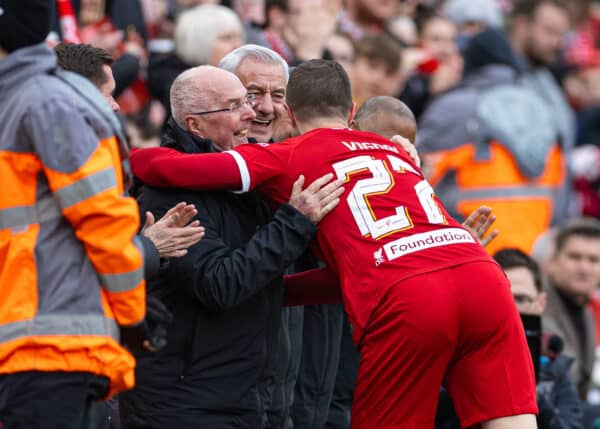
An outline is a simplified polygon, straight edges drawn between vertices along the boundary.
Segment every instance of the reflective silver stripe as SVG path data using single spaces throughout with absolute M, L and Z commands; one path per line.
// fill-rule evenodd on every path
M 37 218 L 35 223 L 39 223 L 43 222 L 63 216 L 55 198 L 51 196 L 49 196 L 39 200 L 36 205 Z
M 141 254 L 142 255 L 142 259 L 145 260 L 145 249 L 143 244 L 139 236 L 137 235 L 136 234 L 133 238 L 133 243 Z
M 92 335 L 109 336 L 117 341 L 119 340 L 119 331 L 118 326 L 114 320 L 105 317 L 101 315 L 77 314 L 73 314 L 67 315 L 61 314 L 59 315 L 41 315 L 33 319 L 11 323 L 0 326 L 0 342 L 5 342 L 28 336 L 64 335 L 71 336 L 88 336 Z
M 12 228 L 29 224 L 35 222 L 31 221 L 35 218 L 35 211 L 33 206 L 20 206 L 16 207 L 10 208 L 0 210 L 0 229 L 5 229 Z
M 55 195 L 61 207 L 64 208 L 70 207 L 95 195 L 101 192 L 116 186 L 116 177 L 113 168 L 107 168 L 107 169 L 94 173 L 56 191 Z
M 533 197 L 552 198 L 557 191 L 555 188 L 546 186 L 532 187 L 534 186 L 519 186 L 515 187 L 494 187 L 465 190 L 459 190 L 456 195 L 460 201 L 468 200 L 491 199 L 497 199 L 523 197 L 531 198 Z
M 144 276 L 143 267 L 132 272 L 117 274 L 99 274 L 102 286 L 110 292 L 122 292 L 130 290 L 134 288 L 143 280 Z
M 15 228 L 31 224 L 35 224 L 51 220 L 62 216 L 61 212 L 56 201 L 51 195 L 38 201 L 36 205 L 28 206 L 19 206 L 0 210 L 0 229 Z

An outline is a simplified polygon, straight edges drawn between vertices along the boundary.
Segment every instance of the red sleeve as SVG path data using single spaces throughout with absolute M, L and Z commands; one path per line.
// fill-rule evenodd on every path
M 199 154 L 187 154 L 165 147 L 133 150 L 131 154 L 131 165 L 133 174 L 146 184 L 157 187 L 175 187 L 196 190 L 229 189 L 246 192 L 279 176 L 281 172 L 285 170 L 289 157 L 289 145 L 282 143 L 275 144 L 247 144 L 239 146 L 234 150 L 219 153 Z
M 279 188 L 282 176 L 288 169 L 291 145 L 286 141 L 278 143 L 268 144 L 261 143 L 240 145 L 233 150 L 228 152 L 233 156 L 238 165 L 241 177 L 242 185 L 242 191 L 246 191 L 254 189 L 260 186 L 262 192 L 267 188 L 272 187 Z
M 238 164 L 230 154 L 226 153 L 190 154 L 182 153 L 173 149 L 161 147 L 160 148 L 134 149 L 131 154 L 130 161 L 133 174 L 146 184 L 156 187 L 173 187 L 196 190 L 227 189 L 237 190 L 241 188 L 242 182 Z
M 342 295 L 338 278 L 334 271 L 326 267 L 307 271 L 296 274 L 284 276 L 284 306 L 290 306 L 320 304 L 334 304 L 342 302 Z

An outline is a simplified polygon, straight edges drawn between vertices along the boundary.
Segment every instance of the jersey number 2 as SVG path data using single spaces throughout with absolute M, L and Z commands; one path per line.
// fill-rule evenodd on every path
M 413 224 L 407 209 L 400 205 L 395 208 L 396 214 L 377 219 L 368 200 L 372 196 L 385 194 L 389 192 L 395 184 L 392 174 L 383 160 L 374 159 L 366 155 L 355 157 L 332 164 L 338 179 L 349 180 L 350 175 L 368 170 L 373 177 L 358 180 L 348 195 L 347 202 L 362 236 L 370 236 L 374 239 L 379 239 L 399 231 L 412 228 Z M 417 197 L 430 223 L 439 224 L 446 223 L 446 219 L 433 197 L 434 191 L 427 181 L 421 180 L 414 187 Z M 420 175 L 410 164 L 395 156 L 388 156 L 389 163 L 394 171 L 409 171 L 415 174 Z

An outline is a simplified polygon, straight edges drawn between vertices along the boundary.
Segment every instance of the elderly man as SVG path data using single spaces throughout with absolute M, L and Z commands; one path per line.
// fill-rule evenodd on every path
M 121 397 L 121 418 L 126 428 L 148 427 L 261 428 L 264 407 L 260 396 L 267 357 L 268 335 L 274 312 L 269 311 L 281 297 L 280 280 L 287 266 L 303 253 L 316 232 L 316 223 L 339 202 L 337 183 L 320 188 L 327 180 L 320 180 L 301 191 L 301 180 L 295 184 L 290 202 L 278 210 L 273 217 L 267 205 L 254 194 L 238 195 L 227 192 L 202 193 L 142 188 L 142 208 L 160 213 L 181 199 L 196 204 L 199 219 L 206 229 L 205 238 L 190 248 L 186 256 L 172 260 L 158 282 L 150 285 L 149 291 L 162 299 L 175 316 L 169 332 L 167 347 L 152 356 L 139 356 L 136 389 Z M 200 66 L 183 72 L 174 82 L 171 91 L 172 115 L 162 145 L 188 153 L 211 152 L 229 150 L 247 141 L 248 130 L 255 117 L 251 100 L 239 79 L 231 73 L 209 66 Z
M 266 142 L 277 141 L 288 137 L 292 130 L 284 107 L 286 88 L 288 80 L 288 66 L 281 56 L 271 49 L 256 45 L 248 44 L 232 51 L 221 60 L 219 67 L 235 74 L 245 86 L 249 94 L 255 98 L 254 110 L 257 116 L 252 120 L 249 130 L 249 137 L 253 138 L 260 142 Z
M 275 347 L 270 354 L 270 369 L 264 377 L 268 387 L 265 392 L 265 399 L 268 405 L 266 411 L 268 420 L 267 428 L 284 428 L 293 420 L 294 427 L 319 428 L 326 423 L 339 359 L 343 317 L 343 305 L 313 305 L 301 307 L 282 308 L 280 302 L 273 310 L 283 322 L 271 325 L 272 337 L 275 341 Z M 288 65 L 278 53 L 265 47 L 249 44 L 232 51 L 221 60 L 219 67 L 236 74 L 255 101 L 254 108 L 256 115 L 249 128 L 248 136 L 260 142 L 276 142 L 291 136 L 292 126 L 284 106 L 288 74 Z M 294 271 L 316 268 L 318 261 L 309 252 L 294 265 Z

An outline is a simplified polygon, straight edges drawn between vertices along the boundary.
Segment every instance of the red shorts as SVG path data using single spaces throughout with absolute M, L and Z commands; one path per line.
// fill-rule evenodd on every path
M 495 418 L 513 415 L 537 413 L 535 380 L 532 361 L 525 337 L 524 329 L 512 297 L 509 283 L 501 269 L 492 262 L 472 262 L 466 264 L 413 277 L 399 283 L 388 292 L 374 312 L 361 345 L 361 360 L 352 411 L 352 429 L 397 428 L 414 429 L 433 428 L 439 389 L 442 384 L 449 390 L 463 428 Z

